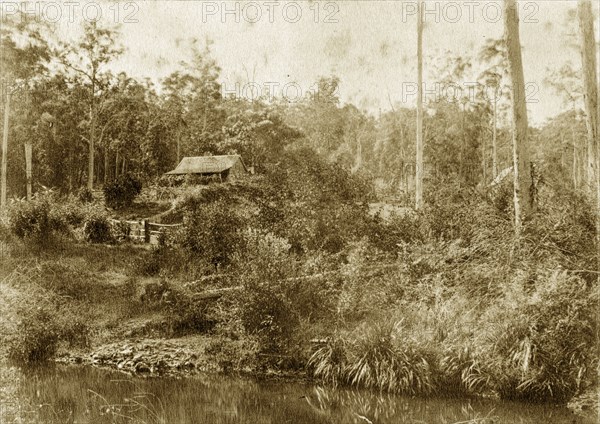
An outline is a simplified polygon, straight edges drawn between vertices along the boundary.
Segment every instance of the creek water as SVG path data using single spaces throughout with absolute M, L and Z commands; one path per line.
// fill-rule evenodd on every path
M 243 424 L 316 423 L 396 424 L 401 423 L 519 423 L 523 424 L 578 423 L 594 423 L 595 419 L 578 417 L 563 407 L 469 399 L 425 399 L 386 395 L 363 391 L 326 388 L 306 383 L 286 382 L 214 375 L 204 375 L 187 378 L 139 378 L 112 371 L 83 366 L 57 366 L 27 370 L 4 366 L 1 371 L 0 404 L 0 423 L 51 424 L 75 423 L 96 424 L 138 423 L 143 424 L 214 424 L 237 423 Z

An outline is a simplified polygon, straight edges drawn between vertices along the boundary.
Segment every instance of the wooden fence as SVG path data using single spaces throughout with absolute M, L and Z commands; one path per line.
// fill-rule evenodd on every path
M 170 230 L 172 230 L 182 225 L 181 223 L 177 224 L 165 224 L 153 223 L 146 219 L 134 221 L 126 220 L 113 220 L 111 222 L 117 225 L 125 225 L 128 227 L 127 238 L 135 242 L 154 244 L 158 244 L 159 242 L 160 235 Z

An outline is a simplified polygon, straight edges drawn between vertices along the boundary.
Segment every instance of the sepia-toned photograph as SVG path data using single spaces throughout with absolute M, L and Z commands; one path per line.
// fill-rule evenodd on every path
M 0 424 L 599 424 L 600 420 L 600 1 L 589 0 L 0 0 Z

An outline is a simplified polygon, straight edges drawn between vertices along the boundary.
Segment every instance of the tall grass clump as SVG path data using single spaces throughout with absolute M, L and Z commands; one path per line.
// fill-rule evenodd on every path
M 311 371 L 313 376 L 327 383 L 337 386 L 347 382 L 347 374 L 346 369 L 348 362 L 348 353 L 351 348 L 347 345 L 351 342 L 343 336 L 337 334 L 327 339 L 324 345 L 315 350 L 308 362 L 308 367 Z
M 379 323 L 363 325 L 345 338 L 332 337 L 310 357 L 309 365 L 315 377 L 337 384 L 341 383 L 355 387 L 372 389 L 380 391 L 414 395 L 426 395 L 435 391 L 434 378 L 435 356 L 429 353 L 426 348 L 404 334 L 400 322 L 393 324 L 383 324 Z
M 486 318 L 495 324 L 486 339 L 479 340 L 481 367 L 488 376 L 492 388 L 503 398 L 533 401 L 554 401 L 563 402 L 597 384 L 598 356 L 592 347 L 596 344 L 598 299 L 596 291 L 587 287 L 583 280 L 566 272 L 556 272 L 543 275 L 535 282 L 537 286 L 531 294 L 519 294 L 519 290 L 514 288 L 501 304 L 502 310 L 491 310 Z

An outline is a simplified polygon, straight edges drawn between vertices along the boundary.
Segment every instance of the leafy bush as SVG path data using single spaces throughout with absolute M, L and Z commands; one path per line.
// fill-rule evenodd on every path
M 240 234 L 240 239 L 236 253 L 234 265 L 235 272 L 239 275 L 243 289 L 236 298 L 236 310 L 246 333 L 258 338 L 262 351 L 272 353 L 281 353 L 286 350 L 293 335 L 299 324 L 297 310 L 290 295 L 293 283 L 287 281 L 295 272 L 289 257 L 290 246 L 288 242 L 269 233 L 259 230 L 248 229 Z
M 90 330 L 86 322 L 85 322 L 79 317 L 69 317 L 69 320 L 64 320 L 60 330 L 60 338 L 69 344 L 69 346 L 89 347 L 90 343 Z
M 89 328 L 83 317 L 74 315 L 72 311 L 63 311 L 59 313 L 53 310 L 57 305 L 51 303 L 38 306 L 44 301 L 37 299 L 35 303 L 29 305 L 25 302 L 16 312 L 20 319 L 14 334 L 7 339 L 7 350 L 10 359 L 20 363 L 33 363 L 46 361 L 52 358 L 56 352 L 60 342 L 65 341 L 71 346 L 80 346 L 85 347 L 89 346 Z
M 11 205 L 8 213 L 10 230 L 19 238 L 31 240 L 40 245 L 44 245 L 51 241 L 55 234 L 66 233 L 68 229 L 65 221 L 57 212 L 57 208 L 53 207 L 52 199 L 48 196 L 36 196 L 32 201 L 17 201 Z
M 142 185 L 141 181 L 131 174 L 127 174 L 120 177 L 104 186 L 104 194 L 106 205 L 112 208 L 118 209 L 131 205 L 136 196 L 140 194 L 142 189 Z
M 195 199 L 191 199 L 183 205 L 184 213 L 184 224 L 178 234 L 176 242 L 191 254 L 197 257 L 202 257 L 216 266 L 227 265 L 241 240 L 238 230 L 243 227 L 244 219 L 229 205 L 224 201 L 217 201 L 209 203 L 204 203 Z
M 245 330 L 250 334 L 260 337 L 262 350 L 271 353 L 283 353 L 299 324 L 298 318 L 289 300 L 273 286 L 262 285 L 246 286 L 241 303 L 241 317 Z
M 207 346 L 204 353 L 212 357 L 221 369 L 221 371 L 226 373 L 237 370 L 241 370 L 245 367 L 257 365 L 258 344 L 255 340 L 248 338 L 233 340 L 219 338 L 211 341 Z
M 170 335 L 180 335 L 190 333 L 209 331 L 215 325 L 214 321 L 207 312 L 207 307 L 206 303 L 195 299 L 192 294 L 182 288 L 176 287 L 164 280 L 159 281 L 161 282 L 147 284 L 144 289 L 141 299 L 144 305 L 150 309 L 167 311 L 168 318 L 167 323 Z
M 94 200 L 92 191 L 88 188 L 87 187 L 83 187 L 78 190 L 77 195 L 77 199 L 82 203 L 90 203 Z
M 131 226 L 126 222 L 121 221 L 111 222 L 111 230 L 113 237 L 116 241 L 121 242 L 129 240 L 131 233 Z
M 95 210 L 86 217 L 83 229 L 85 239 L 92 243 L 105 243 L 110 242 L 113 240 L 111 224 L 107 216 L 103 213 Z
M 214 327 L 215 323 L 208 312 L 208 308 L 205 302 L 195 300 L 189 295 L 175 290 L 172 301 L 169 305 L 169 325 L 174 335 L 182 335 L 190 333 L 201 333 L 209 331 Z
M 81 226 L 84 222 L 86 217 L 90 212 L 90 208 L 94 207 L 90 204 L 83 204 L 74 198 L 70 196 L 65 202 L 61 202 L 58 206 L 58 212 L 64 219 L 67 224 L 71 226 L 76 228 Z
M 9 357 L 18 362 L 28 363 L 45 361 L 51 358 L 55 353 L 60 339 L 61 331 L 56 317 L 48 310 L 44 308 L 37 308 L 25 311 L 21 311 L 22 318 L 13 337 L 9 340 L 8 347 Z

